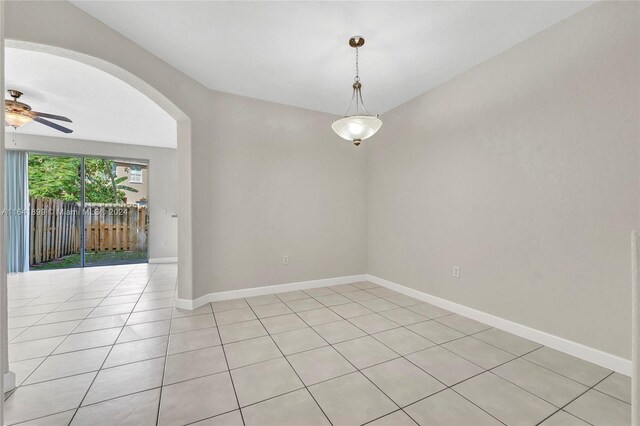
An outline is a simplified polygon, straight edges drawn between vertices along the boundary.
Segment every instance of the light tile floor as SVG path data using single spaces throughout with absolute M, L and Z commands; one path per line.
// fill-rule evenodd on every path
M 512 425 L 628 425 L 630 421 L 630 378 L 367 282 L 218 302 L 189 311 L 174 308 L 176 265 L 131 265 L 12 275 L 9 280 L 10 365 L 20 386 L 6 398 L 6 424 L 41 425 L 317 425 Z

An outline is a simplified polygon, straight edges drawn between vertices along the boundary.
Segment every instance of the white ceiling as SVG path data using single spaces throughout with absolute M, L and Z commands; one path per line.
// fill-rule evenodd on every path
M 364 98 L 370 112 L 385 112 L 476 65 L 588 6 L 594 2 L 567 1 L 377 2 L 349 2 L 137 1 L 71 1 L 77 6 L 211 89 L 337 114 L 344 113 L 351 95 L 351 85 L 354 72 L 354 52 L 347 44 L 348 37 L 357 34 L 365 36 L 367 43 L 361 51 L 361 74 Z
M 55 122 L 73 130 L 72 134 L 65 134 L 36 122 L 29 123 L 16 131 L 21 133 L 61 137 L 163 147 L 176 147 L 176 121 L 148 98 L 132 87 L 109 74 L 98 69 L 73 60 L 45 53 L 11 48 L 5 48 L 5 88 L 21 90 L 24 94 L 19 100 L 28 104 L 35 110 L 69 117 L 74 123 Z

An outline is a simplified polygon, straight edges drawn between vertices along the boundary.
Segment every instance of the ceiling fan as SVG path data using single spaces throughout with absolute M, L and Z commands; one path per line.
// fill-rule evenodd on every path
M 35 121 L 62 132 L 67 133 L 72 133 L 72 130 L 45 119 L 47 118 L 71 123 L 73 121 L 66 117 L 41 112 L 33 111 L 29 105 L 17 100 L 24 94 L 17 90 L 8 90 L 9 95 L 14 99 L 10 100 L 5 99 L 5 126 L 21 127 L 31 121 Z

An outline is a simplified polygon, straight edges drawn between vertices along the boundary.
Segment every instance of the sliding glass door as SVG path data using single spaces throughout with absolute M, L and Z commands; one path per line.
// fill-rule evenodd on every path
M 82 235 L 81 231 L 82 217 L 82 190 L 81 179 L 82 158 L 76 157 L 28 153 L 28 186 L 30 214 L 29 229 L 29 270 L 55 269 L 79 267 L 83 266 L 82 255 Z M 18 250 L 18 248 L 9 246 L 8 250 Z
M 147 164 L 140 162 L 99 158 L 84 158 L 85 240 L 84 238 L 85 265 L 90 266 L 135 263 L 147 260 L 147 229 L 148 225 L 147 204 Z
M 147 262 L 148 213 L 147 206 L 148 166 L 145 162 L 91 157 L 60 156 L 48 154 L 30 153 L 28 161 L 28 183 L 30 211 L 28 253 L 30 270 L 53 269 L 88 266 L 96 266 Z

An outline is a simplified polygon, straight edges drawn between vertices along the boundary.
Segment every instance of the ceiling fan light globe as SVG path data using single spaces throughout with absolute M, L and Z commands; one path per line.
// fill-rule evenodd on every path
M 31 117 L 19 113 L 13 112 L 9 112 L 5 111 L 5 123 L 16 128 L 21 127 L 28 123 L 32 121 Z
M 333 122 L 332 128 L 335 133 L 343 139 L 355 142 L 364 140 L 374 135 L 382 126 L 382 122 L 379 118 L 371 116 L 347 116 Z

